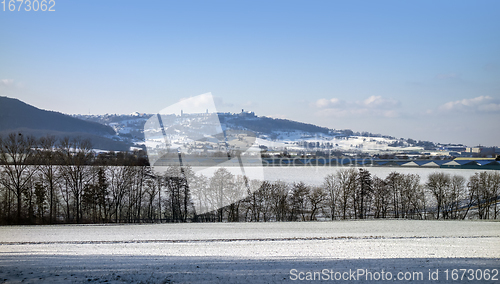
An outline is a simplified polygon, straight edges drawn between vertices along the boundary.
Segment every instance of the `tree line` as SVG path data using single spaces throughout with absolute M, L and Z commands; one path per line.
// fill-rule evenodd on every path
M 439 172 L 431 173 L 423 183 L 419 175 L 392 172 L 384 178 L 374 176 L 364 168 L 342 168 L 324 177 L 322 185 L 309 185 L 302 182 L 293 183 L 250 180 L 246 177 L 233 175 L 228 169 L 218 168 L 211 177 L 196 174 L 191 167 L 170 166 L 162 173 L 155 173 L 149 165 L 144 152 L 95 154 L 89 141 L 77 138 L 66 138 L 59 140 L 49 136 L 38 139 L 14 132 L 6 137 L 0 137 L 0 224 L 104 223 L 141 222 L 244 222 L 299 221 L 382 218 L 433 219 L 497 219 L 500 187 L 500 175 L 498 171 L 479 172 L 467 179 L 462 176 Z
M 463 176 L 440 172 L 431 173 L 422 184 L 418 174 L 404 174 L 393 171 L 383 179 L 373 175 L 365 168 L 343 168 L 325 177 L 321 185 L 308 185 L 302 182 L 286 183 L 281 181 L 269 182 L 251 181 L 249 186 L 245 186 L 245 180 L 237 176 L 232 176 L 226 169 L 221 168 L 209 179 L 203 192 L 210 194 L 218 186 L 224 185 L 213 184 L 213 180 L 223 180 L 227 189 L 250 189 L 246 197 L 214 212 L 207 213 L 216 221 L 254 221 L 258 222 L 275 221 L 301 221 L 392 218 L 423 219 L 497 219 L 499 214 L 500 172 L 494 171 L 476 173 L 467 180 Z M 244 192 L 240 192 L 237 196 L 242 196 Z

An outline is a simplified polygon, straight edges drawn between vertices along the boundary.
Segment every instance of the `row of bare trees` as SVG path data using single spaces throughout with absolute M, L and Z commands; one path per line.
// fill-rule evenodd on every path
M 0 224 L 32 224 L 126 222 L 153 221 L 161 218 L 160 206 L 155 202 L 162 202 L 159 178 L 151 173 L 150 169 L 138 154 L 118 153 L 107 153 L 103 155 L 97 155 L 93 152 L 91 143 L 87 140 L 77 138 L 73 139 L 66 138 L 59 140 L 49 136 L 38 139 L 18 133 L 13 133 L 0 139 Z
M 11 134 L 0 139 L 0 224 L 100 223 L 115 222 L 234 222 L 299 221 L 378 218 L 439 219 L 497 219 L 500 188 L 500 175 L 499 171 L 479 172 L 467 179 L 461 176 L 438 172 L 430 174 L 425 182 L 421 182 L 419 175 L 393 172 L 383 179 L 372 175 L 368 170 L 361 168 L 338 169 L 332 174 L 326 176 L 322 184 L 313 186 L 300 182 L 296 183 L 257 181 L 234 175 L 227 169 L 221 167 L 209 177 L 198 175 L 189 167 L 168 167 L 161 173 L 154 173 L 150 167 L 142 161 L 139 154 L 107 153 L 103 156 L 94 153 L 88 140 L 66 138 L 61 140 L 50 137 L 36 139 L 18 134 Z
M 419 175 L 393 172 L 383 179 L 372 175 L 368 170 L 361 168 L 340 169 L 324 178 L 323 184 L 319 186 L 307 185 L 301 182 L 295 183 L 249 181 L 233 175 L 222 167 L 209 179 L 202 177 L 204 186 L 191 189 L 198 195 L 205 194 L 204 198 L 194 198 L 201 204 L 197 207 L 211 207 L 210 200 L 221 198 L 220 188 L 226 191 L 229 199 L 234 198 L 229 205 L 203 215 L 204 220 L 215 221 L 298 221 L 380 218 L 431 219 L 497 219 L 500 188 L 500 175 L 499 171 L 478 172 L 467 180 L 462 176 L 440 172 L 436 172 L 429 175 L 426 182 L 422 183 Z

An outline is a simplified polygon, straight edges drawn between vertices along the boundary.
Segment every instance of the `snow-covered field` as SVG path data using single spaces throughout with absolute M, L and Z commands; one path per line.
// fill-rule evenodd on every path
M 328 281 L 337 276 L 345 278 L 339 282 L 385 282 L 366 279 L 367 275 L 356 274 L 360 281 L 354 281 L 352 272 L 370 272 L 375 276 L 390 273 L 397 282 L 410 282 L 404 279 L 398 280 L 398 272 L 407 277 L 416 273 L 424 277 L 422 283 L 437 283 L 458 282 L 451 280 L 451 269 L 472 269 L 483 273 L 487 269 L 500 269 L 500 222 L 460 221 L 448 221 L 370 220 L 366 221 L 349 221 L 296 223 L 203 223 L 181 224 L 22 226 L 0 227 L 0 282 L 11 283 L 65 283 L 96 282 L 119 283 L 262 283 L 291 282 L 295 279 L 314 275 Z M 429 268 L 432 276 L 438 276 L 438 280 L 429 281 Z M 449 269 L 449 280 L 445 279 L 445 269 Z M 491 279 L 485 283 L 500 283 Z

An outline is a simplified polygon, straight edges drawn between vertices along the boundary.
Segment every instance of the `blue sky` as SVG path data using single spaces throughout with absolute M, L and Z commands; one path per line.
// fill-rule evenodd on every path
M 500 38 L 499 1 L 130 1 L 56 0 L 55 12 L 0 11 L 0 95 L 17 98 L 41 108 L 68 113 L 94 114 L 143 112 L 154 113 L 184 98 L 210 92 L 215 96 L 219 111 L 238 112 L 242 109 L 255 111 L 257 115 L 291 119 L 337 129 L 349 129 L 444 143 L 464 143 L 468 145 L 500 145 Z

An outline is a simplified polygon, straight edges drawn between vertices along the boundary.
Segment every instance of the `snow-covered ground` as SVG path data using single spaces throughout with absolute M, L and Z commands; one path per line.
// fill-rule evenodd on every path
M 386 151 L 422 151 L 423 147 L 406 147 L 404 148 L 387 146 L 397 141 L 398 140 L 380 137 L 373 137 L 351 136 L 347 137 L 343 136 L 329 135 L 319 133 L 312 135 L 309 133 L 298 131 L 293 132 L 279 132 L 277 133 L 278 140 L 274 141 L 259 138 L 256 142 L 260 145 L 263 145 L 276 150 L 284 150 L 285 148 L 289 151 L 302 151 L 306 149 L 310 150 L 314 150 L 315 146 L 304 146 L 303 143 L 311 143 L 321 145 L 327 143 L 334 146 L 330 150 L 347 151 L 360 151 L 374 154 Z
M 424 277 L 422 283 L 447 283 L 444 270 L 460 269 L 491 270 L 500 268 L 500 222 L 445 221 L 371 220 L 365 221 L 290 223 L 230 223 L 123 225 L 81 225 L 0 227 L 0 279 L 7 283 L 67 283 L 96 282 L 119 283 L 267 283 L 288 282 L 315 272 L 325 279 L 336 272 L 352 274 L 348 270 L 373 273 L 390 272 L 397 282 L 410 282 L 396 279 L 399 272 L 419 273 Z M 357 275 L 361 281 L 354 281 L 350 275 L 345 282 L 380 282 Z M 439 269 L 437 281 L 429 281 L 429 274 Z M 499 283 L 490 279 L 488 283 Z

